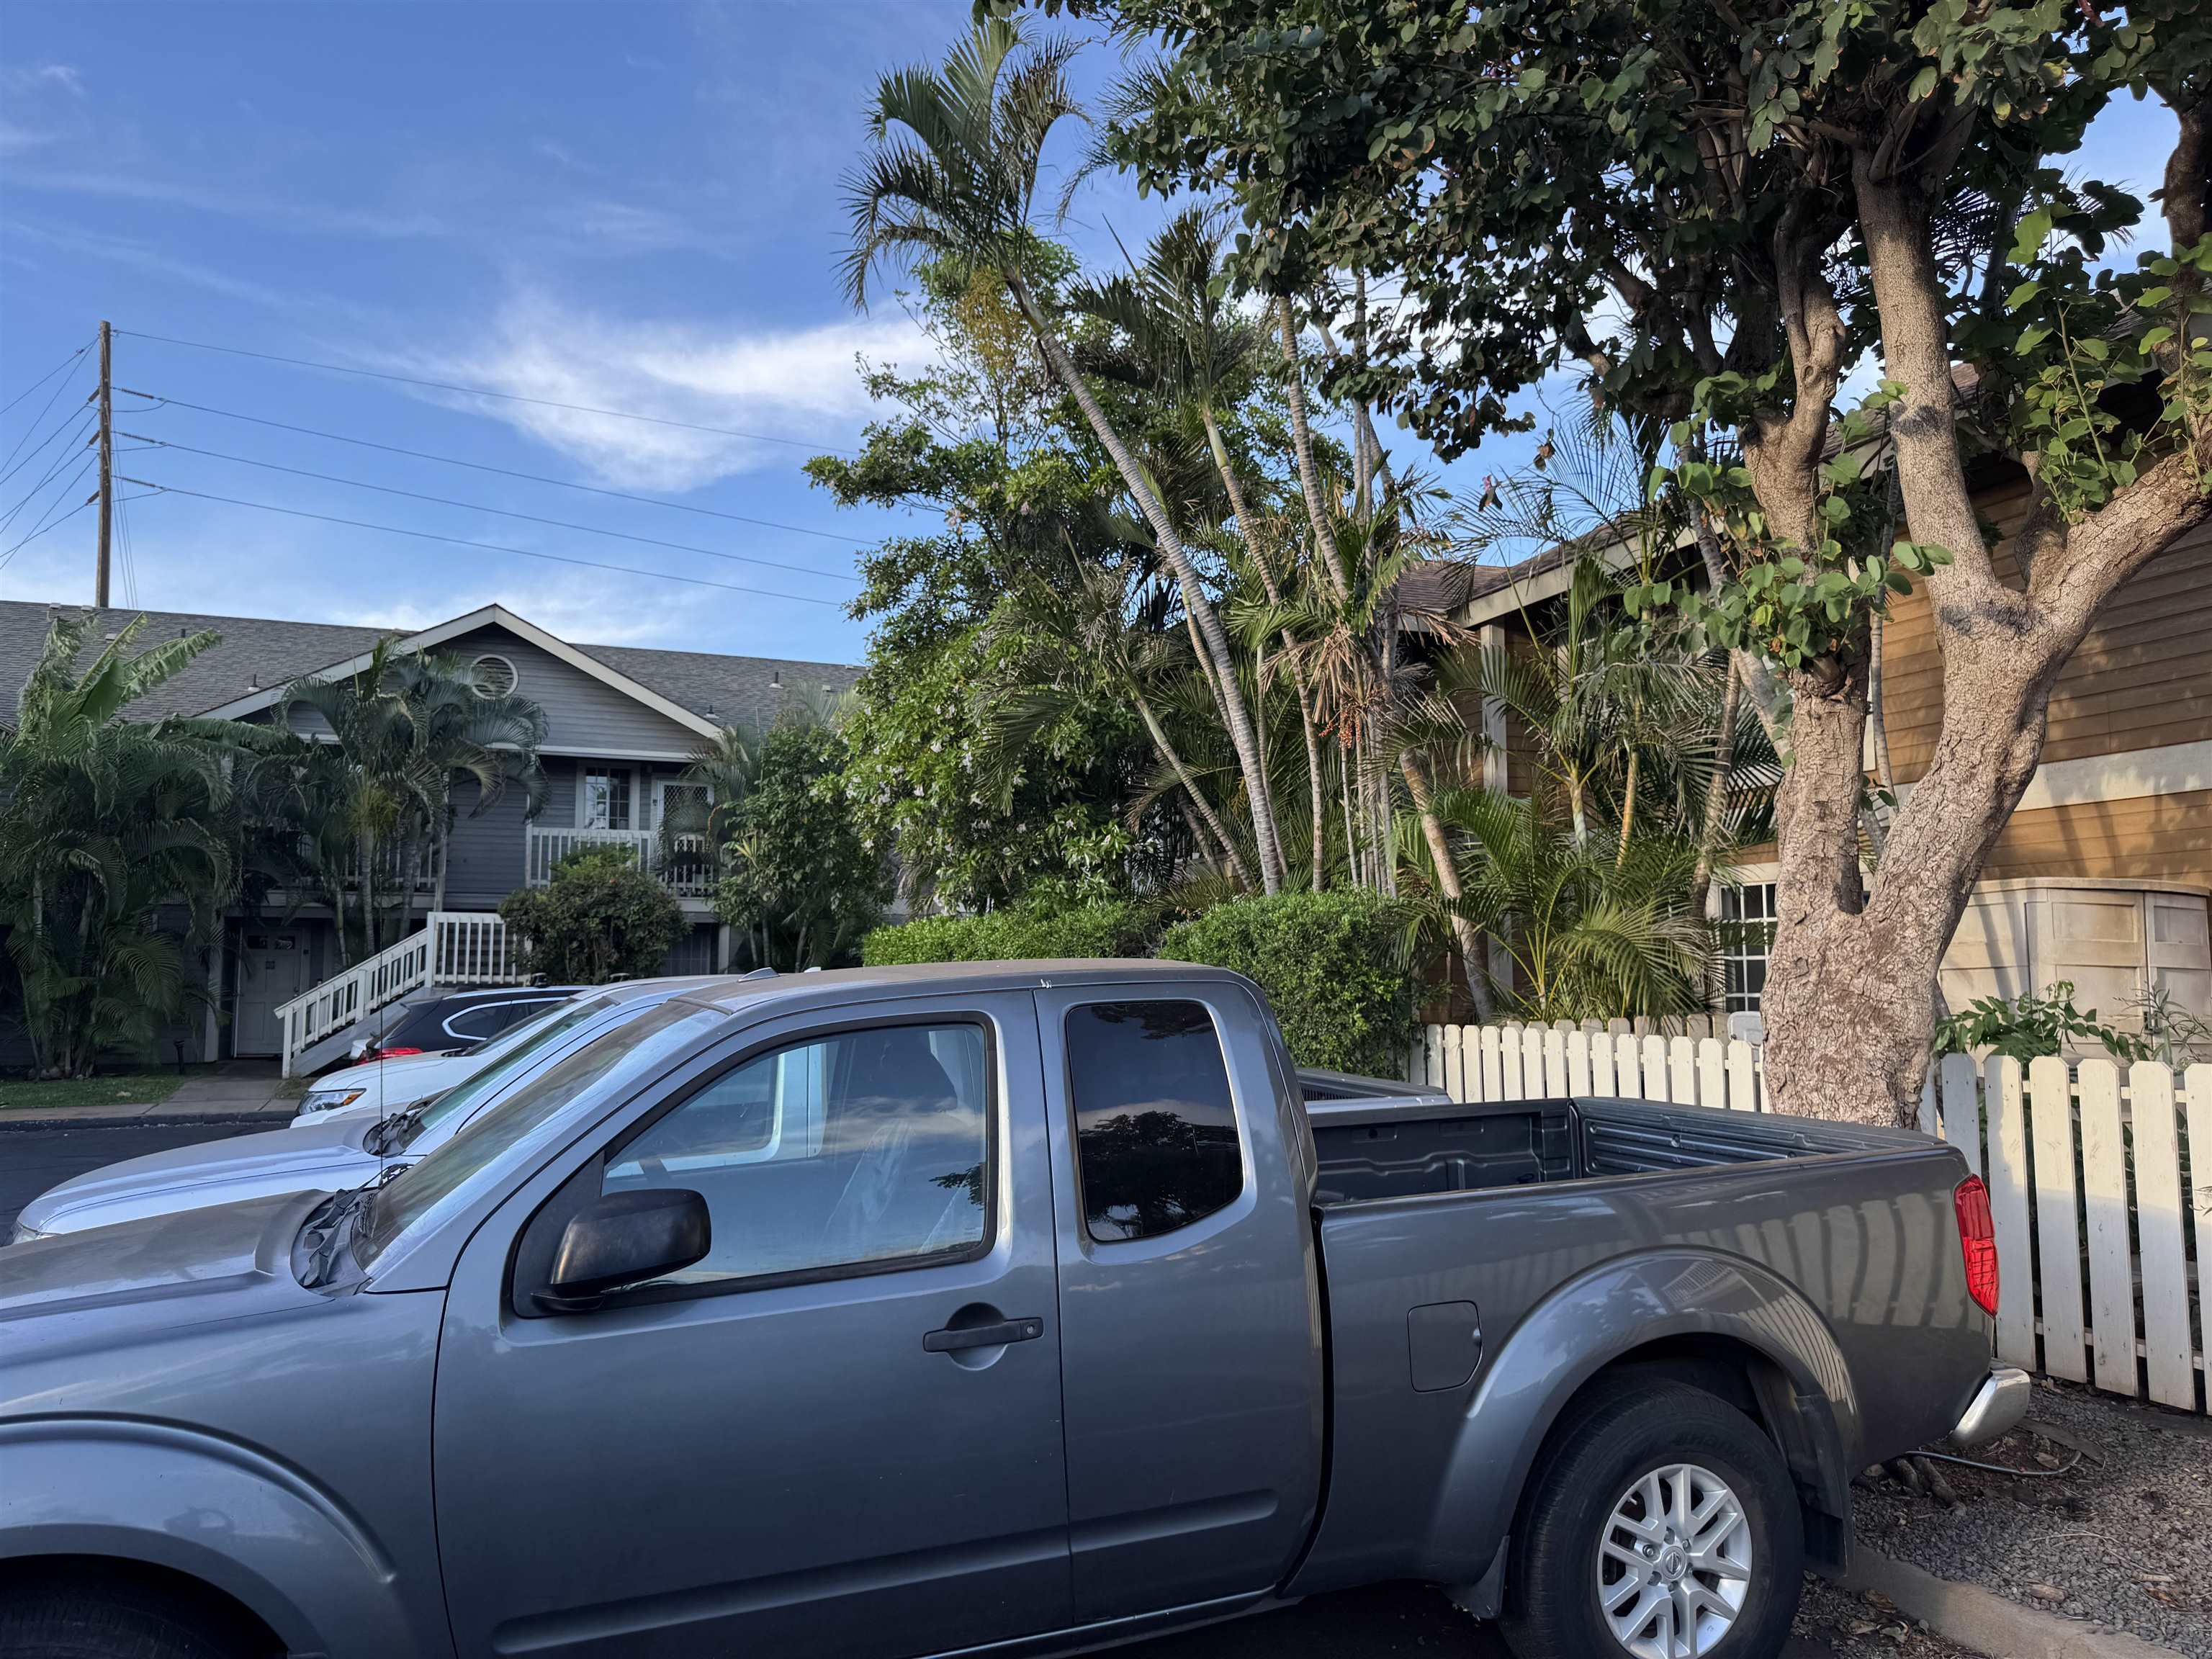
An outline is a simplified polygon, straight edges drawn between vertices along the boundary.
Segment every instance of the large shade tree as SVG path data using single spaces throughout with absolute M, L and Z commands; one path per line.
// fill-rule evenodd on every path
M 1240 272 L 1255 285 L 1320 269 L 1389 275 L 1401 301 L 1362 322 L 1358 352 L 1338 363 L 1340 387 L 1383 402 L 1449 453 L 1513 422 L 1512 397 L 1564 367 L 1578 368 L 1600 399 L 1674 428 L 1662 482 L 1689 504 L 1706 580 L 1683 608 L 1734 655 L 1738 680 L 1790 763 L 1778 800 L 1779 922 L 1766 993 L 1769 1091 L 1781 1109 L 1904 1121 L 1917 1102 L 1935 1015 L 1936 969 L 1973 884 L 2041 756 L 2051 688 L 2112 593 L 2175 537 L 2212 514 L 2212 19 L 2187 0 L 2126 8 L 1918 0 L 1776 0 L 1731 8 L 1694 0 L 1079 0 L 1071 8 L 1164 41 L 1169 58 L 1113 143 L 1149 184 L 1233 193 L 1245 214 Z M 1875 616 L 1916 579 L 1928 588 L 1943 672 L 1942 735 L 1868 873 L 1863 757 Z M 2063 171 L 2096 112 L 2123 93 L 2160 99 L 2178 123 L 2157 203 L 2170 250 L 2123 274 L 2106 263 L 2116 237 L 2141 227 L 2142 204 Z M 1974 503 L 1974 479 L 2022 479 L 2029 505 L 2003 559 Z M 1855 374 L 1881 388 L 1852 421 L 1844 392 Z M 1680 605 L 1681 583 L 1656 582 L 1650 602 Z

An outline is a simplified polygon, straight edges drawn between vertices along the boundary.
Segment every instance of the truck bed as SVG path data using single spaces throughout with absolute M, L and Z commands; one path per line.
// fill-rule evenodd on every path
M 1906 1150 L 1927 1144 L 1909 1132 L 1855 1124 L 1716 1110 L 1629 1099 L 1566 1097 L 1476 1105 L 1350 1097 L 1319 1100 L 1310 1092 L 1308 1109 L 1319 1163 L 1316 1200 L 1323 1209 L 1363 1202 L 1844 1153 Z
M 1969 1302 L 1952 1193 L 1968 1171 L 1956 1150 L 1905 1130 L 1580 1096 L 1486 1104 L 1343 1098 L 1308 1103 L 1316 1164 L 1313 1203 L 1328 1309 L 1332 1459 L 1323 1519 L 1298 1594 L 1396 1576 L 1471 1585 L 1494 1566 L 1543 1426 L 1595 1365 L 1624 1352 L 1680 1369 L 1750 1354 L 1772 1385 L 1756 1408 L 1832 1449 L 1824 1458 L 1793 1449 L 1792 1475 L 1829 1520 L 1811 1543 L 1815 1559 L 1838 1565 L 1849 1536 L 1848 1473 L 1946 1433 L 1988 1374 L 1991 1322 Z

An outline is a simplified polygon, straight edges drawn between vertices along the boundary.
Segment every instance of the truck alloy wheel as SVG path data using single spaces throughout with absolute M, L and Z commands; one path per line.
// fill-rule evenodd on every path
M 1802 1529 L 1796 1494 L 1780 1453 L 1756 1421 L 1716 1394 L 1678 1382 L 1623 1374 L 1587 1389 L 1552 1431 L 1530 1481 L 1511 1559 L 1503 1632 L 1521 1659 L 1775 1659 L 1787 1638 L 1802 1584 Z
M 1621 1493 L 1603 1526 L 1596 1562 L 1600 1601 L 1614 1638 L 1635 1659 L 1691 1659 L 1712 1650 L 1734 1625 L 1745 1601 L 1754 1562 L 1751 1531 L 1741 1502 L 1722 1478 L 1696 1464 L 1675 1463 L 1644 1474 Z

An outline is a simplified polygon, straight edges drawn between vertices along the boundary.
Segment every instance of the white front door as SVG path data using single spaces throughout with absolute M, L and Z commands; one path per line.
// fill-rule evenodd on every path
M 308 960 L 304 935 L 295 933 L 256 932 L 240 934 L 234 1051 L 238 1056 L 274 1056 L 282 1053 L 282 1030 L 276 1012 L 279 1006 L 309 988 Z

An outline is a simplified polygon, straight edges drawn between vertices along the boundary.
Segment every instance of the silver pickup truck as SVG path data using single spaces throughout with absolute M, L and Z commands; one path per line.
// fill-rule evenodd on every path
M 1068 962 L 863 970 L 728 983 L 671 999 L 536 1073 L 430 1156 L 380 1185 L 179 1212 L 0 1250 L 0 1652 L 31 1656 L 802 1656 L 1042 1655 L 1082 1650 L 1379 1579 L 1433 1580 L 1529 1655 L 1754 1659 L 1779 1651 L 1807 1565 L 1842 1563 L 1854 1468 L 1950 1433 L 1971 1444 L 2017 1419 L 2027 1379 L 1990 1364 L 1996 1268 L 1984 1200 L 1955 1151 L 1905 1133 L 1602 1099 L 1468 1107 L 1302 1085 L 1258 990 L 1234 974 L 1171 963 Z

